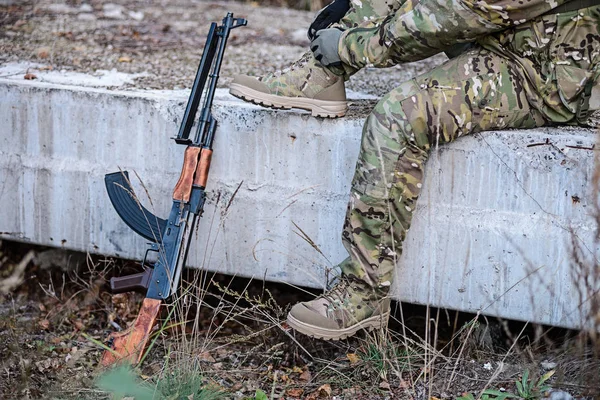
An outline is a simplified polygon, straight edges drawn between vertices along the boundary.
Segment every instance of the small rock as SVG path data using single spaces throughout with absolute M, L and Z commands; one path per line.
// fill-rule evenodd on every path
M 548 399 L 553 400 L 573 400 L 573 396 L 572 396 L 568 393 L 560 390 L 556 390 L 551 392 L 549 397 L 548 398 Z
M 557 364 L 557 363 L 546 360 L 545 360 L 540 363 L 542 368 L 548 371 L 553 369 L 556 368 Z
M 103 5 L 103 13 L 106 18 L 113 19 L 125 19 L 125 17 L 123 13 L 124 9 L 124 7 L 123 6 L 111 3 L 108 3 Z
M 142 21 L 144 18 L 144 13 L 140 11 L 139 12 L 133 11 L 129 11 L 128 14 L 129 17 L 137 21 Z
M 92 13 L 81 13 L 77 15 L 77 19 L 83 21 L 93 21 L 97 20 L 97 17 Z
M 79 7 L 79 11 L 84 13 L 88 13 L 93 12 L 93 7 L 90 5 L 86 3 L 84 3 Z
M 76 11 L 75 9 L 65 4 L 62 4 L 59 3 L 55 4 L 51 4 L 46 7 L 47 10 L 54 13 L 59 14 L 68 14 L 72 13 Z
M 297 29 L 291 33 L 291 40 L 294 44 L 299 45 L 308 45 L 309 41 L 307 35 L 307 30 L 305 29 Z

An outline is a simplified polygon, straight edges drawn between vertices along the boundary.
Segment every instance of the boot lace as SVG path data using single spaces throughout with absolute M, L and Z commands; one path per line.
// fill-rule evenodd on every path
M 342 307 L 346 303 L 346 299 L 349 297 L 349 293 L 350 289 L 357 289 L 352 286 L 354 279 L 348 276 L 342 275 L 339 280 L 332 288 L 321 295 L 320 297 L 328 301 L 329 304 L 334 307 Z
M 303 68 L 307 63 L 310 59 L 309 54 L 305 53 L 303 56 L 294 62 L 289 66 L 281 70 L 276 71 L 271 74 L 274 77 L 278 77 L 290 71 L 293 71 L 298 68 Z

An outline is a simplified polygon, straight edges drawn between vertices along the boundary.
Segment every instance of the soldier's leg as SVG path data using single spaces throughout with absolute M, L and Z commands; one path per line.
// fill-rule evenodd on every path
M 543 125 L 545 121 L 541 113 L 530 107 L 528 100 L 532 94 L 526 93 L 518 71 L 519 65 L 481 48 L 475 48 L 416 78 L 406 82 L 388 94 L 377 104 L 364 125 L 361 149 L 352 184 L 351 196 L 343 232 L 343 241 L 351 257 L 342 263 L 342 273 L 356 277 L 385 294 L 392 282 L 394 268 L 402 250 L 402 243 L 410 226 L 413 212 L 421 190 L 424 166 L 431 148 L 454 140 L 461 136 L 482 131 L 506 128 L 530 128 Z
M 264 106 L 283 109 L 297 108 L 311 111 L 312 115 L 324 117 L 339 117 L 344 116 L 348 108 L 346 98 L 344 81 L 357 70 L 349 68 L 345 71 L 340 71 L 336 74 L 321 65 L 314 57 L 311 51 L 307 51 L 300 59 L 284 70 L 274 72 L 259 78 L 245 75 L 236 75 L 230 86 L 230 93 L 239 98 Z M 350 0 L 350 8 L 346 14 L 336 26 L 345 29 L 355 26 L 362 22 L 380 17 L 397 10 L 403 0 Z
M 329 292 L 313 301 L 294 306 L 288 317 L 288 323 L 300 332 L 317 337 L 336 339 L 350 335 L 361 329 L 384 324 L 389 301 L 386 297 L 393 280 L 393 272 L 421 190 L 425 162 L 432 147 L 453 141 L 458 137 L 485 130 L 504 128 L 530 128 L 545 124 L 541 114 L 530 106 L 517 70 L 518 66 L 481 48 L 475 48 L 435 69 L 403 84 L 388 94 L 377 104 L 364 125 L 361 149 L 352 184 L 350 200 L 343 230 L 343 242 L 351 257 L 341 263 L 342 281 Z

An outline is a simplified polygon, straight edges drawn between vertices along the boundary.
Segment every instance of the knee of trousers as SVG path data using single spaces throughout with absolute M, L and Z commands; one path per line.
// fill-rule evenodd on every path
M 426 160 L 430 148 L 427 109 L 418 105 L 427 103 L 422 100 L 423 95 L 416 90 L 412 82 L 409 86 L 409 94 L 399 90 L 390 92 L 380 100 L 366 120 L 363 130 L 361 149 L 358 160 L 353 187 L 361 191 L 371 192 L 374 197 L 383 198 L 388 196 L 383 193 L 397 177 L 398 170 L 413 165 L 412 160 Z M 404 165 L 407 160 L 411 160 L 410 164 Z M 380 190 L 374 190 L 373 186 L 377 186 Z M 410 114 L 405 113 L 405 108 L 409 110 Z M 409 106 L 405 107 L 406 102 L 410 102 Z
M 429 150 L 429 133 L 431 123 L 428 116 L 427 104 L 432 102 L 426 89 L 422 89 L 415 80 L 410 80 L 403 83 L 397 88 L 385 95 L 377 104 L 367 119 L 366 126 L 373 127 L 374 131 L 385 132 L 384 136 L 403 144 L 417 147 L 424 150 Z

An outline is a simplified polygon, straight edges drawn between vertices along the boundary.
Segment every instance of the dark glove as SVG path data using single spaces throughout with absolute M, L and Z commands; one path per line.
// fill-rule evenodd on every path
M 314 39 L 311 43 L 310 47 L 317 61 L 319 61 L 324 67 L 337 67 L 342 65 L 341 60 L 339 56 L 338 49 L 340 38 L 342 34 L 342 30 L 335 28 L 328 29 L 324 29 L 317 32 Z
M 330 4 L 319 11 L 308 30 L 308 37 L 310 41 L 314 41 L 317 31 L 328 28 L 333 24 L 340 21 L 350 8 L 349 0 L 333 0 Z

